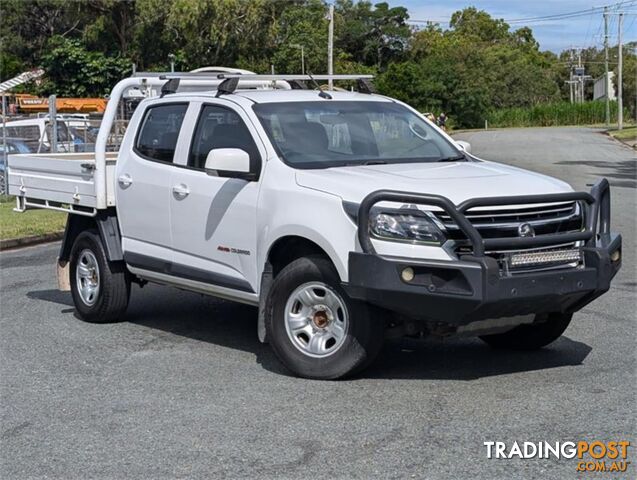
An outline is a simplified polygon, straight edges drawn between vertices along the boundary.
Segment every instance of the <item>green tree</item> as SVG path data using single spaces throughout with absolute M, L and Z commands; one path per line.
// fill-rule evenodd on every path
M 84 48 L 79 40 L 72 40 L 57 36 L 52 38 L 47 45 L 47 53 L 41 57 L 41 63 L 46 73 L 45 81 L 38 87 L 37 92 L 42 95 L 56 94 L 61 97 L 90 97 L 103 96 L 109 93 L 114 84 L 130 73 L 131 60 L 120 57 L 109 57 L 100 52 L 89 52 Z
M 406 7 L 391 7 L 385 2 L 376 4 L 373 8 L 371 3 L 366 1 L 356 2 L 352 0 L 337 0 L 335 6 L 336 39 L 334 44 L 337 48 L 350 54 L 355 62 L 375 67 L 380 70 L 384 70 L 389 63 L 401 60 L 407 51 L 411 31 L 406 22 L 409 17 Z
M 47 78 L 38 92 L 62 95 L 101 95 L 107 93 L 114 83 L 129 72 L 130 62 L 135 62 L 140 70 L 168 70 L 168 54 L 176 54 L 176 69 L 185 70 L 212 65 L 236 66 L 267 74 L 272 64 L 278 73 L 293 73 L 301 70 L 300 44 L 304 49 L 306 70 L 319 74 L 327 71 L 328 0 L 0 0 L 3 20 L 0 24 L 0 76 L 4 79 L 30 68 L 44 66 Z M 558 57 L 550 52 L 541 52 L 530 28 L 511 29 L 506 22 L 474 7 L 454 12 L 448 30 L 432 24 L 416 30 L 407 24 L 409 17 L 405 7 L 367 1 L 335 0 L 335 32 L 334 61 L 336 73 L 378 73 L 377 84 L 379 91 L 399 98 L 422 110 L 446 111 L 458 126 L 480 126 L 489 111 L 514 107 L 525 107 L 569 98 L 569 90 L 566 84 L 574 60 L 568 51 Z M 624 100 L 626 107 L 634 110 L 636 60 L 632 46 L 625 49 Z M 582 50 L 582 60 L 588 74 L 598 78 L 603 73 L 603 50 L 595 48 Z M 611 68 L 616 68 L 617 47 L 610 51 Z M 593 83 L 587 82 L 587 97 L 592 97 Z
M 70 2 L 66 0 L 2 0 L 0 7 L 2 14 L 2 20 L 0 24 L 0 42 L 3 53 L 9 53 L 20 58 L 26 66 L 37 66 L 38 62 L 44 51 L 48 39 L 56 35 L 63 37 L 71 37 L 79 34 L 90 19 L 83 12 L 81 2 Z
M 450 30 L 444 30 L 437 25 L 429 25 L 413 34 L 410 44 L 410 63 L 416 63 L 420 67 L 406 70 L 414 73 L 408 79 L 392 78 L 391 83 L 400 99 L 401 91 L 405 92 L 404 96 L 411 97 L 418 95 L 413 91 L 420 89 L 429 96 L 425 99 L 414 98 L 407 101 L 416 105 L 436 105 L 451 117 L 456 124 L 462 126 L 480 126 L 491 109 L 513 106 L 533 105 L 538 102 L 558 100 L 560 93 L 552 66 L 557 62 L 555 57 L 541 53 L 530 29 L 526 27 L 512 32 L 504 21 L 491 18 L 487 13 L 471 7 L 453 14 Z M 386 89 L 387 78 L 383 78 L 380 83 Z
M 387 95 L 405 102 L 423 112 L 439 112 L 443 105 L 443 100 L 447 96 L 445 84 L 428 73 L 424 64 L 413 62 L 390 63 L 387 70 L 377 77 L 376 84 L 378 90 Z
M 494 19 L 485 11 L 479 10 L 474 7 L 470 7 L 454 13 L 451 18 L 450 23 L 450 28 L 459 35 L 469 38 L 474 41 L 488 42 L 492 43 L 509 39 L 511 35 L 509 31 L 509 25 L 501 19 Z
M 301 71 L 301 53 L 298 46 L 302 45 L 304 50 L 306 71 L 317 74 L 327 73 L 327 48 L 328 32 L 327 7 L 321 0 L 311 0 L 301 3 L 295 8 L 287 8 L 282 11 L 277 23 L 278 27 L 276 33 L 276 45 L 271 58 L 277 72 L 284 73 L 297 73 Z
M 22 61 L 18 57 L 14 55 L 9 52 L 0 51 L 0 82 L 11 78 L 17 75 L 22 72 L 25 68 Z
M 82 5 L 89 17 L 95 19 L 84 28 L 84 39 L 88 48 L 106 53 L 128 55 L 134 40 L 135 20 L 135 0 L 83 0 Z
M 166 25 L 168 15 L 174 0 L 136 0 L 135 5 L 135 26 L 133 34 L 133 57 L 139 69 L 144 71 L 163 70 L 168 70 L 168 54 L 177 54 L 177 69 L 183 69 L 186 62 L 183 52 L 174 40 Z
M 173 45 L 178 46 L 178 53 L 184 61 L 186 68 L 194 68 L 206 65 L 233 65 L 241 58 L 259 57 L 272 43 L 269 37 L 271 26 L 265 20 L 269 18 L 268 10 L 277 4 L 271 4 L 265 0 L 255 0 L 248 2 L 240 0 L 175 0 L 167 13 L 166 27 L 170 32 L 170 39 Z

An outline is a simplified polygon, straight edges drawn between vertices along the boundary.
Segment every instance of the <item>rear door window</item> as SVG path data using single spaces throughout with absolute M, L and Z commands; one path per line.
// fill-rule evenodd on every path
M 174 156 L 180 130 L 188 105 L 184 104 L 174 104 L 153 106 L 147 109 L 138 134 L 135 147 L 136 152 L 142 156 L 148 159 L 172 163 Z

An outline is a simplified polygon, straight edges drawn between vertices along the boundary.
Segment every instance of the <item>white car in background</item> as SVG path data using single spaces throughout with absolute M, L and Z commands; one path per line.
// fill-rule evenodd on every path
M 7 121 L 4 125 L 0 123 L 0 142 L 2 141 L 3 135 L 3 131 L 6 125 L 6 137 L 19 138 L 27 142 L 33 152 L 44 152 L 50 150 L 52 134 L 52 124 L 47 117 L 33 117 L 23 119 Z M 63 152 L 70 152 L 74 151 L 72 137 L 66 124 L 63 120 L 58 119 L 57 124 L 57 139 L 58 151 Z

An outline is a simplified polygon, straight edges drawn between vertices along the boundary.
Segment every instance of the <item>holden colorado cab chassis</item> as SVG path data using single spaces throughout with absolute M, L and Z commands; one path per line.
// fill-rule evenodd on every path
M 621 236 L 610 231 L 610 192 L 607 180 L 599 180 L 589 193 L 575 192 L 564 182 L 528 171 L 478 159 L 470 154 L 468 144 L 458 143 L 405 103 L 373 94 L 366 76 L 335 76 L 331 79 L 358 83 L 358 92 L 309 90 L 305 84 L 328 77 L 203 74 L 142 74 L 122 81 L 113 89 L 96 143 L 96 154 L 15 155 L 9 158 L 9 191 L 17 197 L 17 209 L 52 208 L 70 212 L 58 262 L 59 284 L 70 288 L 78 316 L 91 323 L 124 320 L 132 283 L 155 282 L 258 306 L 258 336 L 270 344 L 281 361 L 297 376 L 331 380 L 358 372 L 373 360 L 387 335 L 475 335 L 494 347 L 535 350 L 555 340 L 565 331 L 574 313 L 606 291 L 621 265 Z M 118 153 L 107 153 L 106 144 L 121 99 L 130 88 L 145 96 L 134 112 Z

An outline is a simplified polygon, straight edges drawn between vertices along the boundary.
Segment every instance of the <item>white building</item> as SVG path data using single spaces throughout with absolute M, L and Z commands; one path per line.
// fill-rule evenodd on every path
M 615 88 L 613 84 L 614 72 L 610 71 L 608 74 L 607 82 L 605 82 L 605 74 L 595 80 L 594 85 L 593 99 L 596 100 L 601 99 L 605 99 L 608 91 L 608 96 L 610 100 L 616 100 L 616 95 Z

